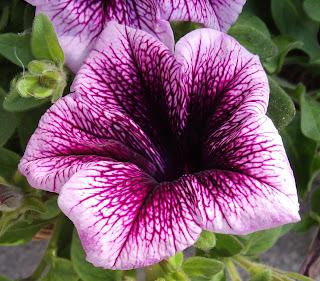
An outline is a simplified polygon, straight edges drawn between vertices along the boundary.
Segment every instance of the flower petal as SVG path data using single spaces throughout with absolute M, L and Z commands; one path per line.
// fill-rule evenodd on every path
M 206 27 L 210 27 L 223 32 L 226 32 L 234 22 L 235 22 L 242 10 L 242 8 L 246 1 L 244 0 L 199 0 L 195 1 L 181 0 L 160 0 L 159 5 L 161 8 L 161 17 L 169 21 L 188 21 L 200 23 Z
M 210 153 L 206 161 L 209 170 L 195 174 L 190 184 L 194 186 L 199 195 L 199 223 L 204 229 L 215 232 L 237 234 L 246 234 L 256 231 L 270 228 L 289 223 L 293 223 L 300 220 L 298 211 L 299 207 L 293 174 L 284 149 L 281 138 L 269 117 L 257 115 L 235 123 L 231 121 L 227 123 L 207 140 L 207 146 Z
M 92 102 L 121 112 L 135 121 L 158 147 L 164 147 L 163 142 L 175 142 L 171 139 L 174 132 L 180 131 L 187 117 L 185 109 L 186 99 L 185 95 L 186 89 L 181 89 L 185 84 L 181 75 L 180 66 L 166 46 L 158 40 L 145 32 L 110 22 L 101 35 L 95 47 L 78 73 L 71 88 Z
M 62 48 L 65 54 L 66 64 L 72 71 L 77 72 L 95 43 L 96 40 L 102 31 L 106 23 L 113 20 L 119 23 L 129 25 L 133 27 L 145 30 L 162 41 L 172 50 L 174 45 L 173 34 L 169 23 L 159 18 L 156 4 L 154 0 L 133 0 L 129 1 L 121 0 L 104 1 L 90 0 L 83 1 L 71 0 L 25 0 L 36 7 L 36 14 L 43 13 L 47 15 L 52 22 Z
M 223 33 L 214 30 L 206 29 L 191 32 L 182 38 L 176 45 L 175 57 L 182 65 L 183 72 L 187 73 L 189 80 L 189 94 L 190 106 L 188 111 L 190 115 L 189 124 L 191 121 L 194 127 L 201 126 L 205 132 L 210 128 L 210 133 L 221 126 L 234 115 L 245 116 L 253 114 L 265 114 L 267 109 L 269 94 L 268 80 L 258 57 L 250 53 L 233 38 Z M 211 125 L 207 125 L 209 119 Z
M 83 99 L 79 99 L 75 94 L 71 94 L 57 102 L 49 109 L 41 119 L 37 129 L 31 138 L 19 166 L 20 172 L 25 175 L 33 187 L 56 192 L 59 192 L 62 185 L 71 177 L 73 173 L 85 166 L 89 165 L 90 161 L 94 163 L 101 160 L 115 159 L 119 161 L 129 161 L 139 166 L 147 171 L 152 175 L 163 172 L 164 163 L 159 153 L 151 142 L 141 129 L 131 120 L 119 112 L 107 110 L 97 104 L 92 104 L 87 102 Z
M 182 181 L 158 184 L 155 180 L 132 164 L 128 163 L 119 163 L 103 161 L 78 172 L 65 184 L 59 196 L 58 203 L 63 212 L 72 220 L 77 229 L 84 248 L 87 254 L 87 260 L 97 266 L 114 269 L 129 269 L 148 266 L 169 257 L 191 245 L 195 242 L 201 233 L 201 229 L 195 222 L 189 206 L 194 204 L 195 197 L 182 185 Z

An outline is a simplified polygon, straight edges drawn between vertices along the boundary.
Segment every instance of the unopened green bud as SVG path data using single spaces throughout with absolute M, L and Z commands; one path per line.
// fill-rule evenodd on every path
M 61 75 L 57 72 L 49 70 L 47 71 L 45 71 L 40 77 L 40 82 L 42 86 L 52 89 L 55 89 L 58 85 L 61 79 Z
M 43 74 L 44 70 L 45 71 L 49 69 L 47 68 L 51 66 L 46 64 L 46 63 L 39 61 L 32 61 L 28 66 L 28 68 L 31 73 L 40 75 Z
M 20 188 L 1 183 L 0 184 L 0 211 L 3 211 L 8 212 L 13 211 L 17 209 L 22 205 L 23 201 L 23 194 Z
M 34 96 L 34 92 L 37 88 L 41 87 L 40 81 L 38 76 L 26 75 L 22 77 L 21 77 L 17 83 L 17 85 L 16 83 L 17 89 L 21 96 L 26 97 Z

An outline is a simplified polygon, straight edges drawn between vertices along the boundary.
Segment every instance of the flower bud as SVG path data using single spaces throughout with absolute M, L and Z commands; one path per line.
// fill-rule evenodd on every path
M 0 184 L 0 211 L 4 211 L 8 212 L 13 211 L 17 209 L 22 205 L 23 199 L 23 194 L 20 188 L 1 183 Z

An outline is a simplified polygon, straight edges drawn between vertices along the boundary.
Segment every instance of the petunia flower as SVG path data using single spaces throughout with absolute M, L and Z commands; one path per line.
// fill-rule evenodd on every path
M 172 52 L 174 47 L 174 40 L 172 30 L 168 21 L 176 21 L 181 20 L 198 22 L 207 27 L 211 27 L 224 32 L 235 22 L 246 0 L 225 0 L 221 1 L 213 0 L 190 1 L 186 0 L 131 0 L 127 1 L 123 0 L 114 0 L 110 1 L 102 0 L 25 0 L 29 3 L 37 7 L 36 14 L 42 13 L 46 14 L 52 22 L 58 37 L 60 45 L 65 53 L 66 64 L 73 72 L 77 72 L 91 49 L 94 45 L 97 38 L 102 31 L 107 22 L 113 20 L 126 25 L 144 30 L 161 40 Z
M 297 197 L 294 178 L 280 136 L 270 119 L 265 115 L 269 96 L 268 82 L 258 57 L 251 54 L 232 38 L 225 34 L 211 29 L 195 30 L 184 37 L 176 44 L 174 56 L 159 40 L 144 32 L 110 22 L 77 75 L 73 85 L 73 93 L 59 100 L 43 116 L 36 131 L 31 138 L 18 168 L 33 187 L 59 193 L 59 206 L 72 221 L 77 229 L 89 262 L 102 267 L 116 269 L 129 269 L 147 266 L 169 257 L 193 244 L 198 238 L 203 229 L 214 232 L 232 234 L 244 234 L 281 225 L 299 221 Z

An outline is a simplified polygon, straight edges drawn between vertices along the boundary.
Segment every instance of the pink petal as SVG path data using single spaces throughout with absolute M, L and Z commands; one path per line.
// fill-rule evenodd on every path
M 130 161 L 142 167 L 152 175 L 163 172 L 164 163 L 161 156 L 154 146 L 140 128 L 131 120 L 119 112 L 115 111 L 109 111 L 97 104 L 91 104 L 82 99 L 78 99 L 73 93 L 57 102 L 50 108 L 40 120 L 38 128 L 30 139 L 24 155 L 20 162 L 19 169 L 22 174 L 26 176 L 29 182 L 33 187 L 55 192 L 59 192 L 62 185 L 77 171 L 83 167 L 95 162 L 112 158 L 121 161 Z
M 187 21 L 196 22 L 201 24 L 206 27 L 210 27 L 215 29 L 219 31 L 226 32 L 230 27 L 237 19 L 242 10 L 245 0 L 198 0 L 194 1 L 184 0 L 159 0 L 159 5 L 161 8 L 161 17 L 169 21 Z
M 95 47 L 78 73 L 72 86 L 74 90 L 94 103 L 119 111 L 133 119 L 143 130 L 155 144 L 160 142 L 159 146 L 163 146 L 162 137 L 169 138 L 173 133 L 181 130 L 187 117 L 185 106 L 186 102 L 186 93 L 184 77 L 180 72 L 180 65 L 175 59 L 167 47 L 158 40 L 145 32 L 110 22 L 101 35 Z
M 182 65 L 182 72 L 188 76 L 188 88 L 190 102 L 189 115 L 191 118 L 196 117 L 199 123 L 203 125 L 209 117 L 211 123 L 215 123 L 214 128 L 218 129 L 222 125 L 232 116 L 237 115 L 242 117 L 254 114 L 265 114 L 267 109 L 269 97 L 269 91 L 268 80 L 258 57 L 250 53 L 233 38 L 223 33 L 208 29 L 200 29 L 192 32 L 183 37 L 176 45 L 175 57 Z
M 206 144 L 210 153 L 206 161 L 211 170 L 200 172 L 190 177 L 190 185 L 194 186 L 200 199 L 198 223 L 206 230 L 221 233 L 239 234 L 243 235 L 256 231 L 299 221 L 299 206 L 294 177 L 283 146 L 281 138 L 269 117 L 257 115 L 234 123 L 230 121 L 210 136 Z
M 201 228 L 195 222 L 189 206 L 193 205 L 195 198 L 187 186 L 183 186 L 183 179 L 173 183 L 164 183 L 158 184 L 155 180 L 132 164 L 128 163 L 119 163 L 103 161 L 76 173 L 64 186 L 59 196 L 58 202 L 61 209 L 73 222 L 77 229 L 84 248 L 87 254 L 87 260 L 97 266 L 114 269 L 129 269 L 148 266 L 169 257 L 191 245 L 197 240 L 201 232 Z
M 77 72 L 81 66 L 107 22 L 114 21 L 147 31 L 154 36 L 158 38 L 172 50 L 174 45 L 173 34 L 169 23 L 159 18 L 156 2 L 153 0 L 124 1 L 126 0 L 98 1 L 90 0 L 86 1 L 68 0 L 25 0 L 36 7 L 36 14 L 43 13 L 47 15 L 52 22 L 60 44 L 65 54 L 66 64 L 73 72 Z

